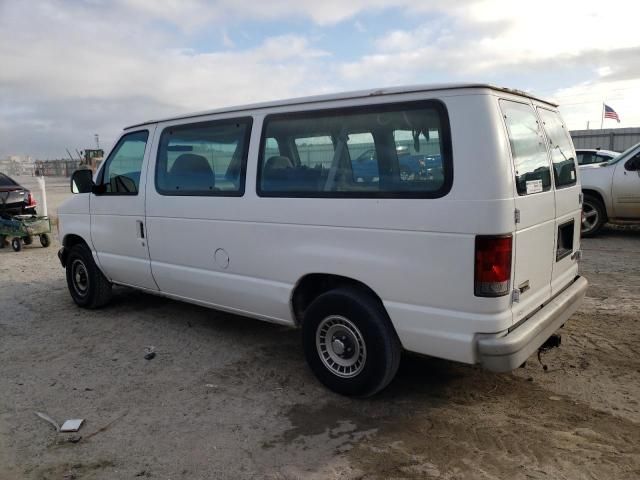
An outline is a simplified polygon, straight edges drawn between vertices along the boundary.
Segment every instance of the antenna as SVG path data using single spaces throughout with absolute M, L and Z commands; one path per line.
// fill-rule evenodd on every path
M 99 139 L 99 135 L 97 132 L 94 136 L 96 144 L 96 149 L 100 149 Z

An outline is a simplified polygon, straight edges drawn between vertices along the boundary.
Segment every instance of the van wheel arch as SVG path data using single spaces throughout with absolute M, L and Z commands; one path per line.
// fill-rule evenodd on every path
M 68 234 L 64 237 L 63 241 L 63 245 L 64 247 L 69 249 L 76 245 L 81 243 L 87 245 L 88 248 L 88 243 L 81 236 L 74 234 Z
M 74 234 L 66 234 L 63 240 L 62 244 L 64 248 L 63 255 L 60 259 L 62 264 L 65 269 L 66 267 L 66 257 L 71 249 L 76 245 L 80 244 L 85 246 L 91 250 L 87 242 L 81 236 Z
M 305 312 L 314 300 L 324 293 L 339 288 L 353 288 L 372 297 L 384 308 L 383 302 L 377 293 L 371 288 L 362 282 L 352 278 L 339 275 L 323 273 L 312 273 L 306 275 L 299 279 L 293 290 L 291 298 L 291 308 L 296 325 L 300 326 L 304 317 Z

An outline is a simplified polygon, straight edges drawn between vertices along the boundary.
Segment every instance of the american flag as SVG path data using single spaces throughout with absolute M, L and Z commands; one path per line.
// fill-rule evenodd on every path
M 605 104 L 604 105 L 604 118 L 608 118 L 617 120 L 618 123 L 620 123 L 620 120 L 618 115 L 613 108 Z

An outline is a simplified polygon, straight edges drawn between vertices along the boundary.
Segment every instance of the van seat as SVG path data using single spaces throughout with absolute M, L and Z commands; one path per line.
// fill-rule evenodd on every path
M 288 157 L 282 156 L 272 156 L 266 162 L 263 170 L 262 183 L 262 188 L 267 191 L 317 191 L 319 188 L 318 184 L 322 173 L 320 169 L 312 168 L 305 166 L 294 166 L 292 161 Z
M 193 154 L 182 154 L 176 159 L 167 176 L 167 189 L 178 190 L 187 188 L 190 190 L 211 190 L 215 189 L 215 175 L 212 167 L 204 156 Z

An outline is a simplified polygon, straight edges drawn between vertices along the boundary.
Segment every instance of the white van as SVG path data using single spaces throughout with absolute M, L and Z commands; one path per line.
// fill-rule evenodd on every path
M 525 362 L 576 310 L 588 285 L 578 272 L 582 199 L 572 142 L 555 105 L 518 91 L 477 84 L 405 87 L 313 97 L 223 109 L 143 123 L 126 128 L 94 179 L 89 171 L 77 171 L 71 185 L 77 193 L 59 208 L 62 262 L 72 298 L 81 307 L 94 308 L 107 304 L 113 283 L 172 298 L 275 323 L 301 327 L 305 355 L 313 372 L 329 388 L 346 395 L 371 395 L 385 387 L 395 375 L 402 350 L 483 366 L 494 371 L 510 371 Z

